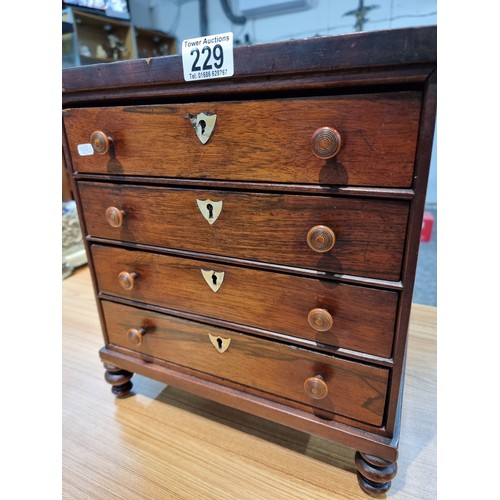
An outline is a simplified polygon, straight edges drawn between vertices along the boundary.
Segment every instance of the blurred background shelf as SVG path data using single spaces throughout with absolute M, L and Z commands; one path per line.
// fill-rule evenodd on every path
M 120 19 L 116 19 L 74 8 L 68 7 L 62 10 L 62 67 L 69 67 L 118 61 L 130 59 L 171 55 L 177 53 L 177 43 L 176 38 L 162 31 L 142 28 Z

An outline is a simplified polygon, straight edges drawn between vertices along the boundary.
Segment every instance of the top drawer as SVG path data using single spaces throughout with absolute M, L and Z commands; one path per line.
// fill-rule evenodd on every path
M 420 92 L 402 92 L 343 96 L 250 101 L 69 109 L 64 111 L 64 123 L 75 172 L 121 175 L 156 176 L 181 178 L 331 185 L 410 187 L 412 183 L 421 100 Z M 324 159 L 315 156 L 312 147 L 312 136 L 325 126 L 339 133 L 340 148 L 334 158 Z M 90 138 L 94 131 L 100 131 L 112 140 L 108 151 L 103 154 L 91 153 Z M 320 149 L 327 147 L 338 139 L 336 135 L 318 140 Z M 216 117 L 212 133 L 205 144 L 197 136 L 194 123 L 203 140 L 207 139 L 214 113 Z

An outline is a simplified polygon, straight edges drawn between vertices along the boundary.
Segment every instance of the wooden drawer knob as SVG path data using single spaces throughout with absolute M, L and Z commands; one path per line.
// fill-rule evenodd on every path
M 305 380 L 304 385 L 304 389 L 306 393 L 310 398 L 320 400 L 318 399 L 323 399 L 327 396 L 328 392 L 328 387 L 326 383 L 321 375 L 316 375 Z
M 143 337 L 146 333 L 146 329 L 144 328 L 132 328 L 127 331 L 127 337 L 129 342 L 134 345 L 139 345 L 142 343 Z
M 109 151 L 110 145 L 113 141 L 111 137 L 107 136 L 104 132 L 100 131 L 95 131 L 91 134 L 90 141 L 92 147 L 97 154 L 102 155 L 106 154 Z
M 308 312 L 308 321 L 311 327 L 317 331 L 321 332 L 330 330 L 333 325 L 333 318 L 331 314 L 325 309 L 319 308 L 315 308 Z
M 317 225 L 310 229 L 307 235 L 307 242 L 309 246 L 312 250 L 316 252 L 323 253 L 328 251 L 332 249 L 335 244 L 336 239 L 335 234 L 328 226 L 321 225 Z
M 328 159 L 334 157 L 339 152 L 341 145 L 341 137 L 338 131 L 329 127 L 324 127 L 315 131 L 311 139 L 311 147 L 314 154 L 321 159 Z
M 130 273 L 125 271 L 123 271 L 119 273 L 118 278 L 119 283 L 122 288 L 126 290 L 130 290 L 134 288 L 136 277 L 137 279 L 137 273 L 133 272 Z
M 121 210 L 115 207 L 108 207 L 106 211 L 106 219 L 109 225 L 116 228 L 121 227 L 123 223 L 124 215 L 124 211 Z

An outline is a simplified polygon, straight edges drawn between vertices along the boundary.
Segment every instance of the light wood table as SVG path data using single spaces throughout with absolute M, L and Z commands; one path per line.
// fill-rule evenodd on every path
M 358 486 L 354 466 L 354 451 L 341 446 L 185 393 L 150 379 L 134 374 L 134 396 L 116 400 L 104 378 L 104 371 L 97 352 L 103 343 L 88 267 L 84 266 L 63 281 L 62 355 L 63 359 L 62 381 L 63 385 L 62 483 L 63 499 L 128 499 L 250 500 L 281 499 L 368 499 Z M 397 499 L 435 499 L 436 493 L 436 308 L 414 304 L 411 319 L 398 465 L 399 471 L 386 497 Z

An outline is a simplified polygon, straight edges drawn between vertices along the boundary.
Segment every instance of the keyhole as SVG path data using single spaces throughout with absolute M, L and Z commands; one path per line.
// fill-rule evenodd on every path
M 198 124 L 201 129 L 201 135 L 204 135 L 206 126 L 206 122 L 204 120 L 200 120 Z
M 207 204 L 207 209 L 209 212 L 209 219 L 213 218 L 213 205 L 211 204 Z
M 217 285 L 217 277 L 214 271 L 214 274 L 212 276 L 212 280 L 214 285 Z
M 221 338 L 217 338 L 217 342 L 219 349 L 222 349 L 222 340 Z

